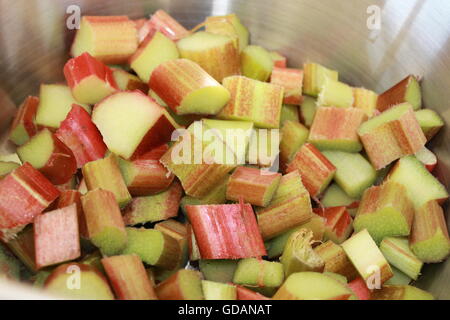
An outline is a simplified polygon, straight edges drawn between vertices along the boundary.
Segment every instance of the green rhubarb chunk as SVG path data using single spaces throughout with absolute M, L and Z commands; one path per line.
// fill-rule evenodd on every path
M 348 206 L 355 202 L 359 200 L 359 198 L 354 198 L 349 196 L 338 184 L 334 183 L 333 183 L 326 189 L 323 196 L 320 201 L 323 206 L 325 207 Z
M 338 79 L 338 72 L 334 70 L 329 69 L 319 64 L 309 62 L 304 64 L 304 71 L 303 92 L 308 95 L 315 97 L 317 97 L 327 78 L 337 81 Z
M 441 261 L 450 255 L 450 242 L 447 235 L 444 234 L 440 228 L 433 236 L 426 240 L 420 241 L 415 243 L 411 245 L 411 248 L 414 253 L 421 261 L 430 262 L 439 262 Z
M 421 108 L 422 101 L 421 90 L 420 85 L 416 77 L 412 76 L 411 75 L 405 94 L 405 101 L 411 104 L 412 105 L 414 110 L 417 110 Z
M 151 74 L 155 68 L 163 62 L 179 58 L 179 53 L 176 44 L 170 39 L 161 33 L 162 32 L 157 31 L 151 39 L 146 46 L 143 47 L 139 55 L 133 58 L 130 65 L 132 69 L 136 72 L 140 79 L 147 83 L 149 81 Z
M 444 185 L 439 182 L 425 167 L 415 156 L 405 156 L 399 160 L 389 176 L 389 180 L 401 184 L 406 188 L 408 196 L 416 208 L 420 207 L 431 200 L 445 199 L 448 197 L 448 193 Z
M 400 118 L 411 109 L 411 105 L 408 103 L 403 103 L 392 107 L 385 111 L 379 115 L 368 120 L 361 125 L 358 130 L 358 134 L 361 136 L 372 131 L 377 128 L 384 124 L 389 122 Z
M 309 135 L 309 130 L 302 124 L 297 121 L 287 120 L 283 123 L 281 130 L 280 150 L 280 154 L 281 160 L 286 162 L 286 164 L 291 161 L 295 154 L 306 141 Z
M 280 260 L 283 265 L 285 276 L 286 277 L 296 272 L 311 271 L 316 271 L 321 272 L 325 265 L 323 259 L 312 249 L 313 239 L 312 241 L 313 235 L 311 231 L 306 229 L 300 229 L 290 235 L 284 249 Z
M 326 271 L 328 272 L 323 272 L 323 274 L 332 278 L 344 284 L 346 284 L 348 283 L 348 279 L 343 275 L 336 273 Z
M 415 280 L 419 277 L 421 269 L 423 264 L 414 254 L 410 249 L 408 239 L 404 238 L 394 237 L 388 237 L 384 238 L 380 245 L 380 249 L 386 259 L 387 259 L 391 266 L 394 266 L 407 275 L 411 278 Z
M 296 105 L 291 105 L 283 104 L 282 108 L 281 109 L 280 122 L 280 126 L 282 126 L 283 125 L 285 121 L 290 120 L 290 121 L 299 122 L 299 107 Z
M 249 78 L 262 81 L 267 81 L 271 74 L 273 67 L 273 61 L 269 52 L 265 49 L 260 46 L 253 45 L 249 45 L 242 51 L 241 56 L 241 70 L 243 75 Z
M 318 96 L 317 105 L 322 106 L 332 106 L 336 107 L 349 108 L 353 106 L 353 91 L 351 87 L 344 83 L 328 78 L 326 78 Z
M 393 266 L 391 266 L 391 267 L 393 274 L 392 278 L 385 282 L 386 285 L 408 285 L 410 282 L 411 284 L 412 279 L 401 271 Z
M 126 229 L 128 237 L 128 244 L 121 254 L 136 254 L 147 264 L 168 269 L 173 269 L 178 263 L 181 256 L 181 252 L 179 245 L 175 239 L 165 234 L 158 230 L 153 229 L 133 228 L 128 227 Z
M 291 229 L 265 242 L 267 252 L 269 259 L 272 259 L 278 257 L 282 254 L 288 240 L 291 235 L 301 229 L 306 229 L 312 231 L 314 236 L 313 239 L 318 241 L 322 240 L 325 229 L 325 219 L 319 216 L 314 214 L 312 218 L 309 221 Z
M 90 239 L 93 244 L 100 249 L 103 254 L 108 256 L 113 255 L 119 254 L 127 245 L 127 236 L 122 230 L 115 227 L 103 227 L 101 232 L 97 233 L 93 236 Z
M 22 263 L 14 255 L 10 253 L 6 247 L 0 242 L 0 280 L 5 278 L 9 280 L 21 280 L 21 273 L 24 267 Z
M 263 287 L 274 288 L 278 287 L 283 283 L 284 277 L 283 265 L 278 262 L 274 262 L 253 258 L 247 258 L 239 261 L 233 277 L 233 283 L 239 284 L 251 287 Z
M 233 277 L 238 264 L 238 260 L 230 260 L 219 259 L 215 260 L 199 260 L 199 267 L 205 279 L 211 281 L 227 283 L 233 281 Z
M 372 295 L 372 300 L 434 300 L 434 297 L 429 293 L 425 291 L 415 287 L 408 285 L 386 285 L 380 290 L 375 290 Z
M 180 290 L 181 290 L 183 297 L 187 300 L 204 300 L 204 296 L 202 288 L 202 281 L 200 277 L 202 275 L 198 271 L 187 269 L 182 269 L 178 271 L 178 277 L 177 275 Z
M 12 171 L 20 166 L 21 165 L 14 162 L 10 162 L 0 161 L 0 178 L 6 175 Z
M 237 300 L 237 295 L 236 286 L 228 284 L 219 282 L 215 282 L 206 280 L 202 280 L 202 288 L 205 300 Z
M 359 153 L 350 153 L 339 151 L 323 151 L 322 154 L 337 168 L 334 178 L 337 184 L 352 198 L 359 198 L 365 190 L 373 184 L 377 176 L 376 171 L 368 161 Z
M 300 107 L 301 116 L 304 124 L 309 128 L 312 124 L 316 113 L 317 107 L 316 99 L 312 97 L 308 96 L 303 96 L 303 101 Z
M 444 121 L 438 113 L 433 110 L 429 109 L 420 109 L 422 110 L 415 111 L 415 115 L 421 128 L 423 132 L 429 141 L 444 125 Z

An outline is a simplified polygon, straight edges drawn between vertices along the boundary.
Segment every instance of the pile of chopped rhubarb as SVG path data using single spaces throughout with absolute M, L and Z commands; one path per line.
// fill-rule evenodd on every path
M 381 94 L 345 83 L 336 70 L 308 61 L 301 67 L 288 67 L 286 56 L 249 43 L 249 32 L 235 14 L 209 17 L 190 31 L 161 9 L 146 19 L 132 20 L 125 16 L 84 16 L 75 36 L 68 60 L 61 72 L 66 82 L 40 85 L 39 95 L 27 97 L 19 107 L 9 132 L 9 140 L 17 146 L 15 154 L 0 155 L 0 276 L 31 283 L 48 293 L 71 299 L 204 299 L 211 300 L 314 299 L 433 299 L 432 295 L 410 284 L 419 278 L 424 264 L 441 262 L 450 255 L 450 242 L 442 204 L 449 197 L 446 188 L 433 173 L 439 158 L 425 146 L 445 123 L 435 111 L 422 108 L 420 80 L 411 74 Z

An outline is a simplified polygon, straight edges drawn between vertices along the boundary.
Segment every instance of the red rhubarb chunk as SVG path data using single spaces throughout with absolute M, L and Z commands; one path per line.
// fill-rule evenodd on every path
M 235 259 L 255 257 L 260 257 L 267 254 L 251 204 L 226 204 L 224 205 L 194 205 L 186 206 L 187 213 L 192 226 L 202 259 Z
M 4 242 L 15 236 L 9 233 L 9 229 L 18 228 L 32 222 L 34 218 L 42 212 L 46 208 L 58 197 L 60 193 L 47 178 L 38 171 L 32 167 L 29 163 L 26 163 L 13 171 L 0 181 L 0 231 L 2 231 Z
M 55 210 L 36 217 L 34 224 L 35 258 L 37 268 L 40 268 L 75 259 L 80 256 L 80 249 L 77 212 L 76 204 L 71 206 Z
M 76 159 L 78 168 L 81 168 L 85 163 L 103 158 L 106 152 L 107 148 L 98 129 L 92 121 L 88 112 L 83 108 L 78 105 L 74 104 L 71 110 L 64 121 L 61 123 L 60 128 L 56 131 L 56 135 L 65 145 L 71 149 Z
M 368 288 L 365 281 L 360 277 L 359 277 L 348 283 L 348 285 L 358 298 L 360 300 L 370 300 L 371 296 L 371 292 Z

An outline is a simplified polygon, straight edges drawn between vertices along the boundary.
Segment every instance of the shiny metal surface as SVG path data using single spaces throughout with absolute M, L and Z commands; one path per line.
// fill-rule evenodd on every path
M 316 61 L 339 71 L 342 78 L 350 84 L 368 87 L 380 93 L 410 73 L 423 76 L 423 90 L 424 106 L 438 111 L 449 124 L 450 120 L 450 22 L 450 1 L 442 0 L 348 0 L 344 1 L 330 0 L 212 0 L 77 0 L 0 0 L 0 130 L 8 124 L 12 113 L 11 102 L 18 104 L 29 94 L 37 94 L 39 84 L 63 81 L 62 67 L 67 57 L 68 48 L 75 32 L 66 29 L 65 19 L 67 6 L 76 4 L 80 6 L 82 14 L 97 15 L 128 15 L 133 18 L 144 17 L 159 8 L 165 9 L 187 27 L 193 27 L 206 16 L 236 12 L 250 31 L 252 42 L 273 50 L 277 50 L 286 55 L 291 66 L 299 66 L 308 59 Z M 430 290 L 439 299 L 450 299 L 450 260 L 445 263 L 427 266 L 417 286 Z M 436 172 L 442 182 L 450 187 L 450 131 L 446 127 L 432 142 L 440 161 Z M 377 5 L 381 11 L 380 30 L 370 30 L 366 23 L 371 21 L 371 5 Z M 5 294 L 4 286 L 0 284 L 0 293 Z

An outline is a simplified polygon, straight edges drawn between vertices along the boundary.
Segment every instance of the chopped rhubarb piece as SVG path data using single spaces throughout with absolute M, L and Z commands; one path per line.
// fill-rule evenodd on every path
M 373 165 L 377 170 L 384 167 L 393 161 L 403 156 L 416 153 L 425 145 L 426 139 L 415 116 L 412 108 L 409 102 L 392 107 L 378 116 L 374 117 L 362 124 L 358 131 L 359 135 L 370 160 Z
M 71 48 L 71 56 L 76 57 L 86 52 L 106 64 L 124 64 L 132 54 L 137 50 L 138 42 L 137 32 L 135 23 L 126 16 L 83 16 L 81 20 L 80 28 L 77 32 Z
M 15 238 L 9 241 L 8 241 L 7 245 L 13 254 L 21 260 L 28 270 L 34 273 L 38 272 L 35 261 L 35 257 L 34 234 L 33 226 L 34 225 L 30 224 L 17 234 Z
M 444 126 L 444 122 L 440 116 L 435 111 L 428 109 L 423 109 L 421 110 L 415 111 L 415 115 L 423 132 L 429 142 L 440 130 Z
M 314 241 L 313 238 L 313 234 L 311 230 L 301 229 L 290 235 L 284 249 L 280 260 L 283 265 L 284 272 L 286 277 L 293 273 L 298 272 L 311 271 L 322 272 L 324 268 L 325 263 L 321 256 L 313 250 L 312 245 Z
M 155 194 L 164 191 L 170 186 L 174 179 L 174 175 L 167 170 L 159 161 L 161 157 L 168 149 L 167 143 L 164 145 L 160 146 L 132 161 L 129 161 L 119 158 L 119 165 L 125 184 L 126 184 L 131 195 L 136 196 L 145 196 Z
M 324 236 L 325 240 L 331 240 L 336 243 L 339 244 L 345 241 L 349 237 L 353 230 L 353 220 L 345 206 L 339 206 L 337 207 L 319 208 L 312 210 L 317 214 L 325 218 L 325 231 Z
M 303 96 L 303 101 L 300 108 L 301 115 L 301 120 L 305 125 L 306 127 L 310 128 L 313 122 L 318 107 L 314 98 L 309 96 Z
M 246 157 L 246 162 L 251 165 L 255 165 L 259 167 L 270 167 L 274 168 L 278 165 L 278 161 L 280 138 L 280 133 L 278 129 L 255 129 L 250 136 L 249 146 Z
M 21 145 L 28 141 L 37 131 L 36 123 L 35 125 L 34 121 L 39 103 L 39 98 L 34 96 L 28 96 L 19 107 L 17 111 L 14 119 L 11 125 L 9 133 L 9 139 L 17 145 Z
M 308 95 L 315 97 L 317 97 L 321 89 L 325 82 L 326 78 L 330 78 L 331 80 L 338 81 L 338 72 L 327 68 L 319 64 L 313 63 L 307 62 L 309 63 L 305 63 L 303 68 L 304 72 L 303 92 Z
M 172 237 L 158 230 L 153 229 L 135 228 L 126 227 L 126 231 L 128 236 L 128 241 L 127 245 L 123 251 L 123 254 L 136 254 L 147 264 L 171 270 L 177 266 L 181 258 L 181 251 L 178 242 Z
M 363 192 L 374 183 L 377 177 L 377 172 L 367 160 L 359 153 L 351 153 L 339 151 L 331 151 L 324 150 L 323 154 L 336 168 L 334 179 L 339 186 L 344 190 L 347 195 L 354 198 L 360 198 Z
M 123 300 L 156 300 L 157 298 L 156 294 L 147 274 L 141 259 L 136 255 L 120 255 L 118 256 L 108 257 L 101 260 L 111 284 L 118 299 Z
M 238 201 L 242 198 L 244 201 L 254 205 L 265 207 L 269 204 L 278 186 L 281 177 L 281 173 L 271 173 L 265 172 L 259 169 L 247 167 L 238 167 L 233 173 L 230 178 L 227 186 L 226 199 L 234 201 Z
M 158 31 L 154 33 L 150 33 L 144 41 L 140 45 L 138 49 L 130 59 L 129 63 L 132 69 L 136 72 L 140 79 L 147 84 L 153 71 L 160 63 L 179 58 L 179 54 L 175 43 L 160 32 Z
M 246 77 L 264 82 L 268 80 L 272 72 L 273 66 L 273 61 L 270 54 L 267 50 L 260 46 L 253 45 L 249 45 L 242 51 L 241 58 L 241 64 L 242 74 Z
M 237 300 L 269 300 L 271 299 L 257 292 L 251 290 L 245 287 L 238 285 L 236 285 L 237 295 Z
M 134 198 L 126 209 L 123 217 L 126 225 L 133 225 L 141 223 L 161 221 L 177 216 L 180 203 L 183 191 L 180 183 L 176 181 L 167 190 L 157 194 L 143 197 L 138 197 Z
M 87 228 L 86 221 L 83 211 L 81 200 L 81 192 L 74 190 L 66 190 L 61 192 L 60 196 L 56 203 L 56 208 L 59 209 L 67 207 L 73 204 L 76 205 L 78 221 L 79 233 L 81 237 L 85 238 L 89 237 Z
M 241 203 L 239 204 L 186 206 L 187 213 L 190 221 L 197 241 L 202 259 L 235 259 L 251 257 L 260 257 L 266 255 L 266 251 L 264 245 L 251 205 Z
M 441 206 L 436 201 L 432 200 L 426 203 L 421 207 L 416 210 L 414 221 L 410 238 L 410 246 L 415 255 L 421 260 L 426 263 L 435 263 L 443 260 L 450 255 L 450 240 L 443 210 Z
M 449 196 L 445 186 L 436 179 L 415 156 L 407 156 L 400 159 L 392 168 L 387 178 L 388 179 L 401 184 L 406 188 L 408 197 L 414 205 L 416 209 L 419 208 L 430 200 L 436 200 L 441 203 Z
M 65 65 L 63 70 L 67 83 L 71 89 L 73 95 L 76 100 L 82 103 L 91 104 L 97 103 L 107 96 L 118 90 L 119 90 L 112 73 L 111 69 L 100 61 L 92 57 L 87 51 L 82 54 L 69 60 Z
M 303 70 L 298 69 L 286 68 L 282 68 L 274 67 L 271 74 L 270 83 L 284 87 L 284 94 L 283 103 L 288 104 L 296 105 L 300 105 L 302 101 Z
M 61 265 L 54 269 L 44 282 L 44 290 L 52 294 L 70 299 L 85 300 L 114 300 L 114 295 L 104 275 L 94 267 L 79 263 L 72 263 L 74 262 Z
M 237 300 L 237 293 L 235 284 L 230 284 L 210 281 L 208 280 L 202 280 L 202 290 L 206 301 L 207 300 Z
M 100 189 L 96 189 L 91 191 L 81 197 L 82 204 L 87 226 L 89 237 L 92 243 L 100 249 L 103 254 L 108 255 L 112 255 L 120 253 L 125 248 L 127 241 L 127 235 L 121 213 L 113 193 L 109 191 Z
M 309 193 L 303 185 L 300 175 L 297 170 L 282 176 L 277 190 L 268 207 L 256 209 L 259 228 L 264 239 L 267 240 L 279 235 L 290 229 L 307 221 L 312 217 L 312 211 Z
M 77 209 L 75 204 L 43 214 L 34 219 L 34 233 L 35 253 L 36 265 L 38 269 L 48 266 L 75 259 L 80 256 L 80 248 Z
M 194 62 L 186 59 L 177 59 L 161 63 L 152 73 L 149 83 L 149 87 L 172 109 L 178 114 L 198 114 L 213 115 L 217 113 L 226 105 L 230 98 L 230 93 L 218 82 L 205 71 L 200 66 Z
M 281 126 L 287 121 L 300 122 L 299 107 L 298 105 L 293 105 L 283 104 L 281 111 L 280 120 L 280 126 Z
M 0 279 L 12 280 L 21 281 L 21 274 L 23 271 L 23 265 L 21 261 L 17 259 L 14 255 L 10 253 L 6 246 L 5 246 L 0 241 Z
M 160 283 L 156 287 L 156 292 L 159 299 L 164 300 L 203 300 L 204 296 L 202 291 L 201 280 L 201 273 L 195 270 L 181 269 L 176 273 L 166 280 Z
M 272 52 L 269 52 L 274 64 L 274 67 L 281 68 L 286 68 L 287 66 L 287 61 L 286 57 L 275 51 L 270 51 Z
M 352 88 L 346 84 L 326 77 L 324 82 L 321 88 L 318 96 L 317 105 L 320 106 L 330 106 L 344 108 L 349 108 L 353 106 L 354 101 Z
M 68 113 L 71 111 L 73 104 L 77 104 L 84 108 L 89 114 L 91 111 L 91 106 L 77 102 L 73 96 L 69 87 L 61 84 L 42 84 L 40 87 L 39 103 L 35 120 L 38 127 L 47 127 L 51 129 L 55 129 L 59 127 L 61 122 L 66 118 Z
M 291 229 L 276 237 L 264 243 L 267 249 L 269 259 L 273 258 L 278 257 L 282 254 L 290 235 L 302 229 L 310 230 L 313 234 L 312 240 L 319 242 L 323 240 L 323 236 L 325 231 L 325 220 L 323 217 L 313 214 L 311 219 L 309 221 Z
M 355 108 L 318 107 L 316 114 L 310 129 L 309 141 L 321 150 L 337 150 L 349 152 L 361 152 L 362 146 L 359 140 L 357 131 L 361 124 L 368 118 L 362 110 Z
M 314 248 L 315 252 L 322 258 L 325 264 L 323 272 L 330 272 L 338 274 L 345 276 L 347 280 L 351 281 L 358 276 L 358 272 L 355 268 L 345 252 L 341 246 L 337 244 L 330 240 L 329 240 Z
M 232 282 L 234 274 L 238 264 L 239 260 L 227 260 L 217 259 L 209 260 L 203 259 L 199 261 L 199 268 L 202 273 L 204 278 L 207 280 L 219 282 L 226 283 Z
M 8 153 L 10 154 L 6 154 L 0 155 L 0 161 L 7 162 L 11 162 L 16 163 L 20 165 L 22 164 L 21 160 L 20 159 L 17 154 L 18 153 Z
M 340 186 L 333 182 L 325 191 L 323 196 L 320 200 L 321 205 L 325 207 L 329 207 L 346 206 L 349 212 L 353 217 L 356 213 L 356 210 L 359 205 L 359 199 L 353 198 L 348 195 Z
M 370 118 L 374 115 L 376 110 L 377 102 L 378 95 L 374 92 L 370 90 L 363 88 L 353 88 L 353 94 L 354 100 L 353 107 L 363 110 L 366 114 L 368 118 Z
M 391 268 L 393 272 L 393 277 L 389 279 L 389 280 L 385 282 L 385 285 L 407 285 L 411 283 L 412 279 L 401 271 L 393 266 L 391 266 Z
M 0 231 L 2 240 L 6 242 L 14 238 L 17 233 L 26 225 L 30 223 L 59 196 L 60 192 L 38 171 L 32 167 L 29 163 L 25 163 L 20 167 L 14 170 L 0 181 Z
M 380 290 L 375 290 L 372 294 L 372 300 L 430 300 L 434 300 L 433 295 L 425 291 L 415 287 L 408 285 L 386 285 Z
M 181 253 L 181 257 L 179 266 L 184 267 L 189 259 L 188 234 L 188 229 L 187 225 L 179 222 L 173 219 L 169 219 L 155 224 L 154 229 L 158 230 L 167 235 L 173 238 L 178 242 L 180 249 Z
M 98 129 L 92 121 L 90 116 L 86 110 L 78 105 L 74 104 L 71 110 L 56 132 L 56 136 L 68 147 L 69 147 L 75 156 L 78 169 L 88 162 L 97 160 L 103 158 L 106 152 L 107 148 Z
M 184 196 L 181 200 L 180 206 L 182 211 L 186 214 L 186 209 L 184 208 L 188 205 L 216 204 L 225 204 L 226 200 L 226 194 L 227 186 L 229 178 L 229 175 L 227 175 L 212 188 L 206 195 L 200 198 L 196 198 L 189 196 Z
M 4 177 L 15 169 L 21 166 L 20 165 L 20 164 L 13 162 L 8 162 L 0 161 L 0 179 L 4 178 Z
M 417 279 L 420 274 L 420 271 L 424 263 L 418 259 L 411 250 L 409 246 L 408 238 L 392 237 L 387 237 L 383 239 L 380 245 L 380 249 L 383 254 L 392 267 L 394 266 L 414 280 L 418 280 Z
M 92 121 L 95 123 L 102 135 L 104 140 L 110 151 L 126 159 L 136 158 L 156 147 L 169 141 L 172 131 L 178 127 L 178 126 L 164 108 L 158 105 L 149 97 L 137 90 L 131 91 L 119 92 L 111 95 L 97 105 L 92 115 Z
M 193 261 L 197 261 L 201 259 L 200 251 L 193 230 L 192 226 L 188 221 L 187 225 L 188 239 L 189 259 L 189 260 Z
M 205 23 L 205 30 L 210 33 L 225 35 L 237 39 L 239 47 L 240 52 L 247 47 L 249 40 L 249 33 L 246 27 L 242 24 L 240 20 L 236 14 L 232 13 L 224 16 L 211 16 L 206 18 Z
M 76 160 L 72 151 L 52 133 L 47 129 L 45 128 L 35 135 L 25 144 L 17 148 L 17 152 L 22 162 L 29 162 L 33 167 L 37 169 L 47 177 L 49 181 L 56 185 L 63 184 L 69 181 L 75 173 L 77 168 L 76 164 Z
M 253 258 L 247 258 L 239 261 L 233 277 L 233 283 L 246 286 L 250 288 L 268 293 L 274 292 L 284 281 L 283 265 L 278 262 L 274 262 Z
M 349 288 L 355 293 L 356 297 L 360 300 L 370 300 L 371 298 L 371 292 L 367 287 L 366 282 L 361 278 L 359 277 L 348 283 Z
M 367 229 L 374 241 L 379 244 L 383 238 L 390 236 L 406 236 L 410 234 L 411 227 L 414 216 L 414 208 L 406 193 L 406 188 L 400 184 L 392 181 L 389 181 L 380 186 L 373 186 L 365 191 L 358 208 L 354 223 L 354 227 L 356 232 Z
M 147 83 L 146 83 L 142 81 L 136 76 L 121 69 L 112 69 L 114 79 L 119 89 L 123 91 L 128 91 L 139 90 L 145 94 L 147 94 L 149 90 Z
M 296 153 L 294 157 L 287 167 L 286 172 L 288 173 L 296 170 L 300 173 L 304 186 L 312 197 L 316 197 L 326 188 L 333 178 L 337 169 L 313 144 L 305 143 L 301 147 Z
M 240 60 L 239 49 L 235 38 L 224 35 L 200 31 L 190 35 L 178 41 L 177 45 L 181 58 L 189 59 L 195 62 L 199 65 L 209 74 L 220 83 L 226 77 L 240 74 Z
M 272 300 L 343 300 L 356 299 L 353 293 L 347 286 L 347 285 L 327 275 L 315 272 L 301 272 L 290 275 L 273 297 Z
M 131 196 L 126 186 L 118 165 L 117 157 L 112 153 L 105 158 L 87 163 L 83 166 L 82 171 L 85 182 L 89 191 L 94 190 L 98 188 L 109 191 L 113 193 L 117 202 L 121 208 L 125 207 L 131 200 Z
M 286 120 L 282 125 L 281 130 L 280 153 L 280 159 L 282 170 L 286 171 L 285 170 L 289 162 L 291 162 L 295 154 L 306 141 L 309 134 L 309 130 L 302 124 L 297 121 Z
M 432 172 L 437 164 L 437 158 L 435 154 L 431 151 L 425 147 L 424 147 L 415 153 L 415 157 L 424 165 L 429 172 Z
M 231 162 L 226 159 L 222 151 L 222 156 L 206 152 L 211 140 L 213 140 L 215 151 L 218 144 L 222 149 L 226 148 L 225 144 L 218 136 L 213 134 L 213 139 L 208 140 L 203 135 L 203 122 L 195 122 L 181 135 L 179 140 L 163 155 L 160 161 L 168 170 L 176 175 L 180 181 L 186 194 L 193 197 L 200 198 L 206 196 L 218 183 L 222 182 L 229 172 L 236 167 L 236 163 L 233 158 Z M 199 148 L 205 151 L 198 152 Z M 181 150 L 183 155 L 179 154 Z
M 367 230 L 365 229 L 352 235 L 352 237 L 345 241 L 342 245 L 342 247 L 350 260 L 360 275 L 366 282 L 370 289 L 374 289 L 376 286 L 381 285 L 386 281 L 391 278 L 393 274 L 391 268 Z
M 263 128 L 278 128 L 280 119 L 283 95 L 283 88 L 272 84 L 266 83 L 240 76 L 234 76 L 223 79 L 223 86 L 231 92 L 231 98 L 229 102 L 221 111 L 218 115 L 219 118 L 227 120 L 237 120 L 250 121 L 254 122 L 256 126 Z
M 160 9 L 151 15 L 149 22 L 153 28 L 159 31 L 166 36 L 172 40 L 177 41 L 189 35 L 191 33 L 187 30 L 165 11 Z
M 420 109 L 422 101 L 421 94 L 421 90 L 418 78 L 412 75 L 410 75 L 383 93 L 379 95 L 377 102 L 377 109 L 382 112 L 390 108 L 395 105 L 406 102 L 410 103 L 414 110 Z

